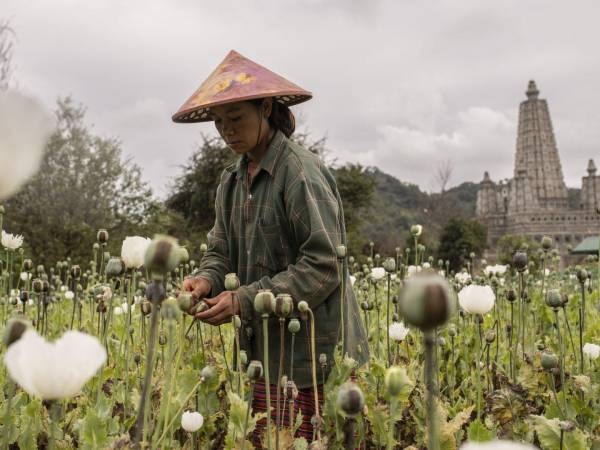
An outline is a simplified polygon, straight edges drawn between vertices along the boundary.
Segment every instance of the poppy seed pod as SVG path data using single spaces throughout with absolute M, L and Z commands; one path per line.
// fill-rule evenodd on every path
M 423 227 L 421 225 L 415 224 L 417 225 L 412 225 L 410 229 L 410 232 L 413 237 L 417 237 L 421 235 Z
M 263 376 L 263 367 L 261 361 L 257 360 L 252 360 L 248 366 L 247 370 L 247 374 L 248 378 L 252 381 L 256 381 Z
M 209 382 L 215 378 L 217 374 L 217 373 L 216 369 L 212 366 L 208 365 L 201 370 L 200 375 L 201 379 L 205 382 Z
M 516 301 L 517 297 L 516 291 L 513 289 L 509 289 L 506 293 L 506 297 L 507 301 L 512 302 Z
M 301 327 L 300 321 L 296 318 L 291 318 L 288 324 L 288 331 L 293 334 L 294 334 L 299 332 Z
M 122 260 L 118 257 L 112 257 L 107 262 L 105 270 L 107 277 L 112 278 L 121 276 L 125 271 L 125 265 Z
M 80 278 L 81 274 L 81 269 L 79 265 L 73 265 L 71 268 L 71 276 L 76 279 Z
M 394 258 L 389 257 L 388 259 L 387 257 L 383 263 L 383 268 L 384 268 L 386 272 L 390 273 L 395 271 L 396 269 L 396 262 Z
M 298 388 L 293 380 L 287 380 L 285 384 L 285 395 L 289 398 L 296 400 L 299 394 Z
M 455 325 L 454 324 L 450 324 L 448 328 L 448 335 L 451 337 L 456 337 L 457 333 L 457 330 Z
M 177 300 L 179 307 L 182 311 L 188 311 L 193 304 L 193 301 L 191 293 L 187 292 L 180 292 L 178 296 L 177 295 Z
M 363 393 L 359 387 L 354 383 L 350 382 L 345 382 L 340 388 L 338 392 L 336 403 L 339 409 L 340 409 L 347 415 L 352 417 L 358 415 L 363 410 L 365 403 L 365 398 Z
M 444 278 L 438 275 L 433 275 L 429 274 L 413 276 L 406 281 L 405 285 L 400 294 L 399 305 L 398 303 L 400 313 L 406 320 L 410 324 L 415 326 L 423 330 L 429 330 L 444 324 L 452 314 L 454 310 L 454 302 L 451 297 L 450 288 Z
M 33 268 L 33 263 L 31 259 L 25 259 L 23 262 L 23 269 L 26 271 L 31 271 Z
M 237 273 L 229 273 L 225 275 L 224 286 L 226 291 L 233 291 L 237 290 L 240 286 L 240 281 L 236 274 Z
M 151 313 L 152 309 L 152 304 L 150 301 L 146 300 L 144 300 L 141 304 L 141 306 L 140 306 L 142 314 L 146 316 L 147 315 Z
M 179 260 L 180 264 L 184 264 L 188 262 L 189 260 L 189 254 L 188 249 L 182 246 L 180 247 L 179 248 Z
M 108 231 L 105 229 L 100 229 L 97 233 L 97 240 L 100 244 L 104 244 L 108 242 L 109 236 Z
M 411 384 L 410 380 L 404 368 L 394 366 L 387 369 L 385 373 L 385 385 L 388 395 L 392 397 L 395 397 L 401 394 L 402 391 L 406 386 Z
M 159 334 L 159 340 L 158 338 L 159 345 L 163 346 L 165 345 L 167 340 L 166 341 L 166 336 L 162 333 Z
M 549 250 L 552 248 L 553 242 L 552 238 L 548 236 L 543 236 L 541 243 L 543 250 Z
M 242 365 L 246 365 L 248 361 L 248 359 L 247 352 L 244 350 L 240 350 L 240 354 L 239 352 L 240 358 L 240 364 Z
M 205 253 L 208 251 L 208 248 L 206 243 L 202 243 L 200 246 L 200 252 L 204 254 Z
M 238 330 L 240 329 L 242 324 L 241 321 L 240 317 L 238 315 L 234 315 L 233 318 L 233 324 L 235 329 Z
M 193 314 L 197 314 L 205 311 L 209 309 L 209 305 L 203 300 L 200 301 L 189 311 Z
M 588 276 L 588 272 L 585 269 L 581 268 L 577 271 L 577 277 L 578 281 L 582 284 L 585 283 L 586 280 Z
M 272 292 L 268 289 L 261 289 L 255 297 L 254 302 L 254 308 L 258 313 L 267 315 L 274 312 L 275 306 L 275 297 Z
M 300 301 L 298 304 L 298 311 L 302 313 L 306 313 L 308 312 L 310 308 L 307 302 L 305 301 Z
M 338 245 L 336 248 L 336 254 L 338 259 L 342 259 L 346 257 L 346 246 L 344 245 Z
M 147 299 L 157 304 L 161 302 L 166 296 L 166 292 L 162 283 L 156 281 L 152 281 L 148 286 L 145 293 Z
M 7 347 L 20 339 L 23 334 L 30 326 L 29 322 L 22 318 L 11 318 L 7 321 L 3 338 L 3 342 Z
M 544 351 L 541 355 L 541 364 L 543 369 L 546 370 L 551 370 L 558 367 L 559 363 L 558 358 L 554 353 L 548 351 Z
M 156 235 L 148 247 L 145 256 L 144 263 L 145 267 L 151 270 L 159 272 L 169 272 L 175 269 L 179 264 L 181 255 L 179 246 L 176 239 L 172 237 L 164 235 Z
M 495 330 L 491 329 L 485 333 L 485 338 L 486 342 L 490 344 L 493 343 L 496 337 L 496 333 Z
M 291 314 L 293 310 L 294 306 L 292 298 L 289 294 L 282 294 L 284 293 L 276 295 L 275 302 L 274 311 L 275 315 L 280 318 L 288 318 Z
M 325 353 L 321 353 L 319 356 L 319 363 L 321 367 L 325 367 L 327 364 L 327 356 Z
M 557 289 L 550 289 L 547 294 L 546 297 L 546 304 L 551 307 L 554 308 L 558 308 L 562 306 L 563 304 L 563 299 L 561 294 L 559 290 Z
M 41 293 L 43 288 L 43 283 L 41 279 L 34 279 L 32 282 L 32 288 L 35 293 Z
M 519 272 L 523 272 L 527 269 L 528 265 L 528 257 L 526 253 L 522 251 L 517 251 L 513 256 L 513 257 L 512 261 L 514 266 Z
M 24 290 L 23 289 L 20 293 L 20 300 L 22 303 L 26 303 L 29 299 L 30 298 L 29 293 L 28 291 Z

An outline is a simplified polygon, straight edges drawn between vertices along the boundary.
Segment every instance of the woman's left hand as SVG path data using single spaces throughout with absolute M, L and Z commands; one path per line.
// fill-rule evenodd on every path
M 232 316 L 239 314 L 240 310 L 239 302 L 235 298 L 233 291 L 223 291 L 220 294 L 213 298 L 205 298 L 204 301 L 211 307 L 207 310 L 195 315 L 196 318 L 212 325 L 219 325 L 230 322 Z

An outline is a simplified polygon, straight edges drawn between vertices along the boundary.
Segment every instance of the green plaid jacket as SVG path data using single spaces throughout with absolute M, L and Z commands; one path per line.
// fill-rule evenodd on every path
M 295 305 L 302 300 L 308 301 L 315 317 L 316 359 L 323 353 L 327 355 L 326 375 L 333 362 L 333 351 L 341 336 L 341 266 L 336 254 L 336 246 L 347 243 L 342 204 L 334 177 L 318 156 L 288 139 L 281 131 L 276 131 L 250 185 L 248 181 L 248 158 L 244 155 L 223 171 L 215 200 L 216 217 L 214 226 L 208 234 L 208 250 L 201 261 L 197 275 L 208 279 L 212 283 L 212 297 L 223 291 L 225 273 L 236 272 L 242 285 L 237 291 L 241 307 L 242 330 L 241 347 L 248 352 L 248 358 L 264 361 L 262 319 L 254 310 L 253 301 L 259 289 L 270 289 L 274 295 L 285 293 L 292 295 Z M 344 262 L 344 280 L 345 352 L 362 364 L 368 360 L 368 346 L 357 302 L 349 279 L 348 264 Z M 293 378 L 299 388 L 311 386 L 311 373 L 308 325 L 304 325 L 294 339 Z M 279 345 L 281 341 L 279 319 L 273 316 L 268 319 L 270 380 L 276 380 L 279 366 Z M 291 337 L 286 325 L 283 335 L 285 352 L 283 373 L 290 375 Z

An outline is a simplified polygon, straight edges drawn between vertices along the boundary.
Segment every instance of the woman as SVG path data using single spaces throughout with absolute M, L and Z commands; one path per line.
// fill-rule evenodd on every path
M 290 140 L 295 127 L 294 116 L 287 106 L 310 100 L 312 94 L 232 50 L 218 67 L 173 117 L 176 122 L 214 121 L 217 131 L 230 148 L 241 157 L 223 171 L 215 200 L 215 225 L 208 235 L 208 249 L 194 277 L 185 280 L 183 288 L 192 292 L 196 299 L 204 298 L 210 308 L 195 317 L 213 326 L 228 323 L 235 314 L 242 320 L 241 346 L 248 354 L 248 359 L 264 361 L 261 315 L 254 311 L 253 300 L 260 289 L 269 289 L 275 294 L 290 294 L 296 306 L 302 299 L 308 303 L 315 317 L 315 341 L 316 355 L 326 354 L 327 361 L 332 362 L 334 349 L 344 329 L 345 352 L 361 363 L 368 359 L 368 350 L 357 303 L 351 287 L 346 262 L 341 274 L 336 249 L 347 242 L 341 201 L 334 178 L 318 156 Z M 315 409 L 309 340 L 305 324 L 295 337 L 293 360 L 293 380 L 300 391 L 295 408 L 304 418 L 299 433 L 310 441 L 313 434 L 311 419 Z M 269 374 L 271 382 L 272 412 L 273 424 L 276 418 L 277 375 L 281 363 L 288 375 L 291 362 L 291 336 L 287 331 L 280 337 L 278 318 L 269 319 Z M 252 405 L 254 412 L 266 410 L 264 403 L 265 381 L 257 384 Z M 241 285 L 235 292 L 224 290 L 224 276 L 236 272 Z M 282 362 L 278 358 L 281 339 L 284 339 L 285 356 Z M 256 445 L 261 430 L 259 426 L 254 436 Z M 345 295 L 341 292 L 342 272 L 344 277 Z M 287 425 L 287 407 L 283 417 L 283 424 Z M 330 369 L 329 363 L 324 369 L 326 377 Z M 322 385 L 318 397 L 322 403 Z M 342 327 L 341 310 L 345 319 Z

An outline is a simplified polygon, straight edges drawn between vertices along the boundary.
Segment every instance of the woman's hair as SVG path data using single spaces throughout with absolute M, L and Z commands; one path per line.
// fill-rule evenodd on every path
M 270 126 L 281 131 L 289 138 L 295 132 L 295 118 L 291 110 L 287 106 L 282 104 L 275 98 L 273 98 L 273 104 L 271 114 L 268 119 Z M 262 105 L 264 98 L 255 99 L 249 101 L 258 107 Z

